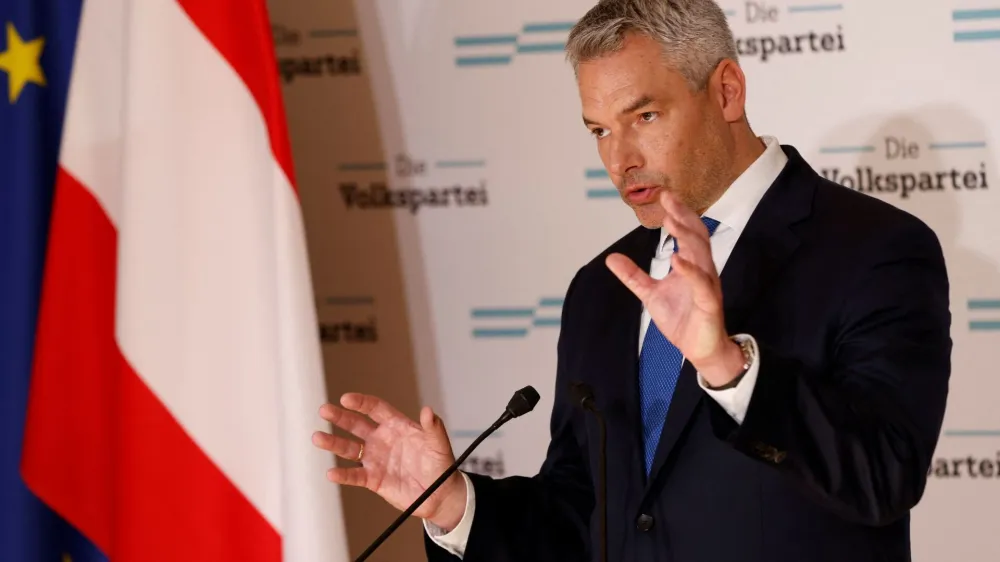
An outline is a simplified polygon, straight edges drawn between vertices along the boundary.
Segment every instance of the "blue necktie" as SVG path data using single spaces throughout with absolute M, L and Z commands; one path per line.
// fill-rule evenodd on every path
M 663 336 L 651 319 L 645 335 L 639 361 L 639 380 L 641 409 L 643 428 L 644 455 L 646 474 L 650 472 L 664 421 L 678 380 L 683 360 L 681 352 Z M 710 237 L 714 233 L 719 224 L 716 220 L 702 216 L 702 221 L 708 229 Z M 674 252 L 677 252 L 677 242 L 674 238 Z

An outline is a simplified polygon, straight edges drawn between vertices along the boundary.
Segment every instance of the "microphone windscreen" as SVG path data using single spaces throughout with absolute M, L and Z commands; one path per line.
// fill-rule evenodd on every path
M 513 417 L 518 417 L 532 411 L 539 401 L 540 397 L 537 391 L 531 386 L 526 386 L 515 393 L 509 402 L 507 408 L 507 412 Z

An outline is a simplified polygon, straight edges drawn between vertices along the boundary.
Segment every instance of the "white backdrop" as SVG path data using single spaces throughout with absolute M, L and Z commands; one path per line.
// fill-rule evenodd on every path
M 412 346 L 423 400 L 440 408 L 459 452 L 499 414 L 513 390 L 531 383 L 543 396 L 535 413 L 506 425 L 499 436 L 485 442 L 468 469 L 496 475 L 534 474 L 547 445 L 561 297 L 576 268 L 636 225 L 634 216 L 613 192 L 582 119 L 574 79 L 561 51 L 570 25 L 592 5 L 591 0 L 356 0 L 361 66 L 371 84 L 381 141 L 375 150 L 339 160 L 329 175 L 337 215 L 357 220 L 365 213 L 394 216 L 405 284 Z M 722 1 L 739 42 L 748 83 L 748 113 L 754 130 L 796 146 L 814 167 L 847 186 L 868 191 L 922 217 L 938 232 L 947 255 L 952 285 L 954 365 L 949 406 L 929 488 L 914 517 L 915 560 L 1000 561 L 992 508 L 1000 497 L 1000 412 L 995 406 L 1000 340 L 1000 236 L 996 142 L 1000 127 L 1000 3 L 996 0 L 870 0 L 832 3 Z M 335 143 L 367 133 L 342 129 L 326 132 Z

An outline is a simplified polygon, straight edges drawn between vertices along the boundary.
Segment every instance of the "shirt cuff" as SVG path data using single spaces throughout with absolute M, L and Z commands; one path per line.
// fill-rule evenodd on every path
M 702 389 L 720 405 L 738 424 L 742 424 L 745 417 L 757 378 L 760 362 L 760 354 L 755 338 L 746 334 L 740 334 L 732 337 L 738 342 L 749 341 L 753 351 L 753 360 L 748 370 L 735 387 L 719 390 L 715 390 L 708 387 L 704 380 L 699 373 L 697 380 Z
M 450 532 L 446 533 L 439 527 L 428 520 L 424 520 L 424 528 L 428 535 L 436 544 L 459 558 L 463 558 L 471 530 L 475 507 L 474 487 L 469 477 L 463 472 L 459 471 L 465 481 L 467 493 L 467 500 L 464 514 L 457 526 Z

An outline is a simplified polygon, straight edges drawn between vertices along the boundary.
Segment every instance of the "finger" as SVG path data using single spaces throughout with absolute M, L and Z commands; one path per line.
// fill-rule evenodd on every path
M 368 477 L 367 469 L 360 467 L 335 467 L 327 470 L 327 478 L 332 482 L 343 485 L 361 487 L 367 487 Z
M 663 220 L 663 228 L 673 237 L 677 239 L 677 243 L 681 250 L 695 250 L 699 246 L 707 247 L 709 243 L 709 239 L 707 230 L 704 225 L 699 220 L 700 229 L 694 228 L 674 215 L 666 214 Z M 698 244 L 693 246 L 692 241 Z
M 663 226 L 677 241 L 678 253 L 708 273 L 714 272 L 714 263 L 712 258 L 710 242 L 707 229 L 699 219 L 698 223 L 701 227 L 700 231 L 693 229 L 688 225 L 680 222 L 674 217 L 670 215 L 665 215 Z
M 606 265 L 619 280 L 642 301 L 646 302 L 652 294 L 656 286 L 656 281 L 640 268 L 629 258 L 621 254 L 613 253 L 606 258 Z
M 700 216 L 684 204 L 673 194 L 665 190 L 661 192 L 660 201 L 667 215 L 672 217 L 679 223 L 694 231 L 704 231 L 707 237 L 707 228 L 701 220 Z
M 716 270 L 712 254 L 709 229 L 697 214 L 679 201 L 675 196 L 665 191 L 661 196 L 661 203 L 665 210 L 664 227 L 676 240 L 679 251 L 683 256 L 692 261 L 707 273 L 715 274 Z
M 700 216 L 681 203 L 674 197 L 667 193 L 663 200 L 665 210 L 664 227 L 676 238 L 680 252 L 688 255 L 689 259 L 695 259 L 695 263 L 701 266 L 707 271 L 714 271 L 714 265 L 712 261 L 710 235 L 708 228 Z
M 688 232 L 707 239 L 709 235 L 707 227 L 701 219 L 699 215 L 693 211 L 668 191 L 663 191 L 660 196 L 660 200 L 665 212 L 665 220 L 669 219 L 672 225 L 678 228 L 682 228 Z
M 317 447 L 329 451 L 346 460 L 356 461 L 361 450 L 361 443 L 347 438 L 333 435 L 320 431 L 313 432 L 312 442 Z
M 357 393 L 345 393 L 341 399 L 341 405 L 345 408 L 356 411 L 369 417 L 376 422 L 380 424 L 395 420 L 408 420 L 403 414 L 393 407 L 387 402 L 375 396 Z
M 689 280 L 692 291 L 692 299 L 702 307 L 716 308 L 720 300 L 720 287 L 716 278 L 708 274 L 691 262 L 678 254 L 673 254 L 671 261 L 671 267 L 673 271 Z
M 378 426 L 366 418 L 354 412 L 336 406 L 331 404 L 324 404 L 319 411 L 319 415 L 326 420 L 338 427 L 354 435 L 363 440 L 367 438 Z

